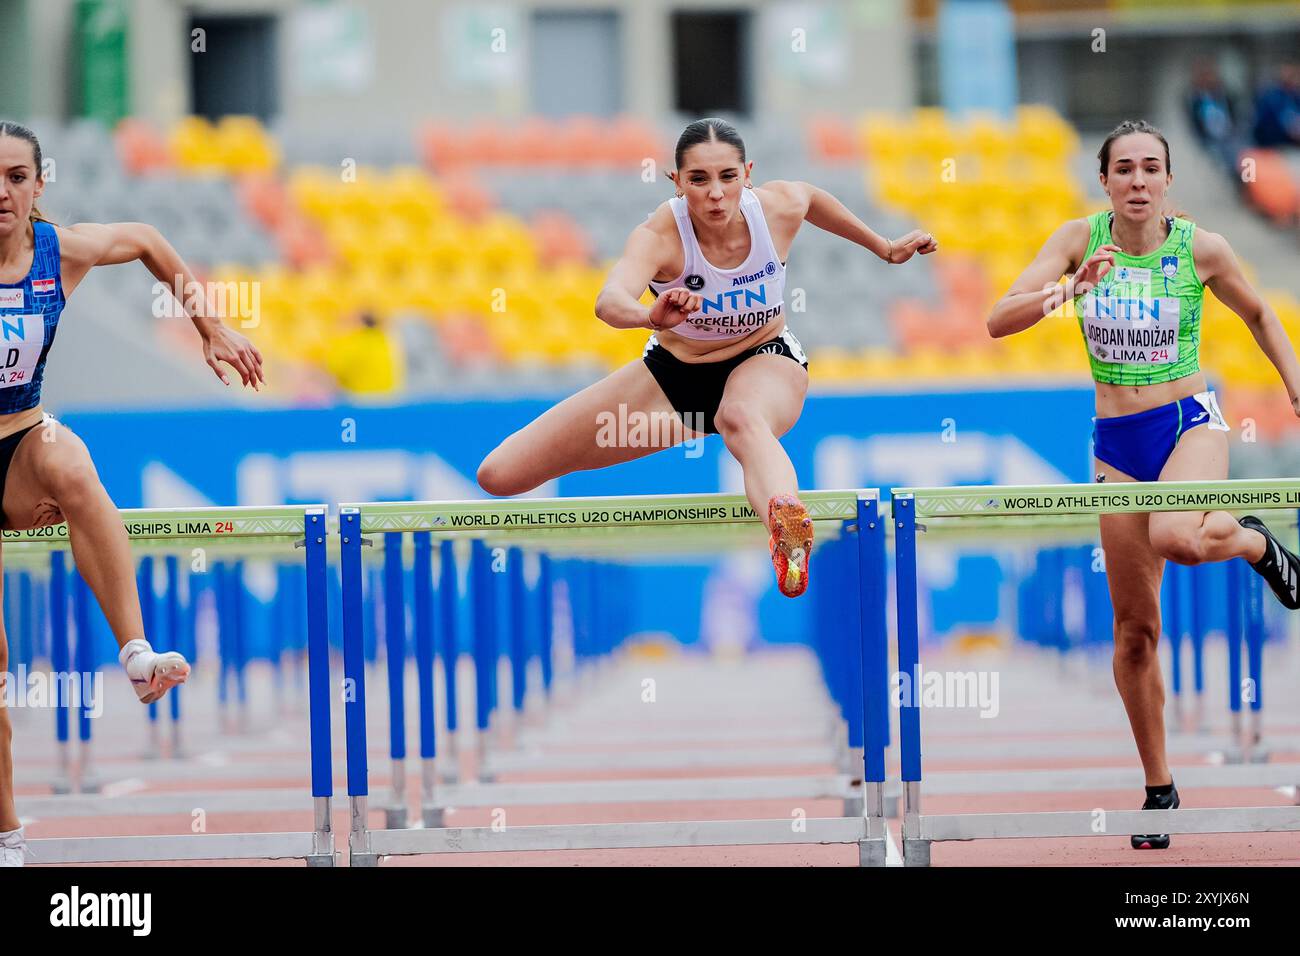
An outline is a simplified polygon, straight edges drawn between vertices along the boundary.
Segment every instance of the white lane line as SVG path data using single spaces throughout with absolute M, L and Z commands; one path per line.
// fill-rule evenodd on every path
M 892 830 L 886 825 L 886 867 L 893 866 L 902 867 L 904 862 L 901 854 L 892 836 Z
M 134 777 L 106 784 L 101 789 L 101 795 L 109 798 L 129 795 L 146 789 L 147 785 L 142 779 Z

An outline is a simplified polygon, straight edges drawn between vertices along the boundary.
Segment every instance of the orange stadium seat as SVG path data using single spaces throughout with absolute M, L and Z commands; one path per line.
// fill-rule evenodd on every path
M 125 170 L 131 175 L 141 175 L 160 170 L 171 168 L 174 163 L 166 141 L 158 131 L 146 121 L 134 118 L 126 118 L 119 123 L 115 133 L 115 141 L 119 157 Z
M 455 170 L 473 161 L 479 161 L 474 152 L 476 146 L 469 138 L 467 129 L 449 124 L 431 121 L 423 126 L 418 135 L 421 156 L 428 168 L 440 171 Z
M 241 203 L 251 216 L 271 231 L 279 228 L 291 211 L 288 194 L 282 181 L 270 175 L 261 174 L 242 177 L 238 187 L 238 193 Z
M 823 162 L 849 162 L 859 159 L 858 143 L 849 125 L 841 118 L 833 116 L 818 116 L 809 121 L 808 132 L 814 155 Z
M 561 153 L 554 124 L 542 118 L 533 117 L 526 120 L 518 127 L 510 138 L 508 157 L 512 163 L 523 165 L 548 165 L 556 161 Z
M 574 116 L 562 123 L 557 127 L 558 159 L 564 164 L 576 166 L 590 166 L 603 164 L 606 158 L 607 141 L 603 130 L 596 120 L 588 116 Z
M 667 150 L 658 133 L 648 124 L 641 120 L 631 117 L 618 117 L 606 131 L 607 143 L 607 154 L 610 161 L 619 166 L 638 166 L 648 158 L 661 163 L 668 159 Z
M 448 208 L 462 218 L 469 221 L 478 221 L 488 217 L 494 205 L 492 194 L 467 171 L 444 177 L 443 182 L 446 191 Z
M 504 124 L 490 119 L 480 118 L 463 131 L 464 153 L 466 160 L 472 164 L 494 165 L 503 163 L 509 159 L 510 153 L 508 142 L 512 134 L 510 128 Z
M 549 270 L 559 263 L 568 261 L 585 262 L 590 259 L 590 248 L 585 235 L 574 220 L 566 214 L 554 211 L 537 213 L 531 224 L 532 239 L 538 251 L 540 264 Z
M 1253 149 L 1243 153 L 1242 159 L 1253 159 L 1255 167 L 1255 180 L 1244 182 L 1247 200 L 1264 214 L 1280 225 L 1287 226 L 1292 225 L 1300 215 L 1300 185 L 1293 178 L 1286 162 L 1276 151 L 1264 149 Z
M 291 212 L 284 219 L 275 234 L 284 260 L 295 268 L 300 269 L 331 262 L 333 258 L 333 253 L 324 236 L 310 220 Z

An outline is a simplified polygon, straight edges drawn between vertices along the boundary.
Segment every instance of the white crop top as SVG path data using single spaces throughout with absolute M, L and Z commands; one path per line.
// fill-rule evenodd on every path
M 745 335 L 784 317 L 783 302 L 785 267 L 776 253 L 760 202 L 753 189 L 744 188 L 739 206 L 750 231 L 750 251 L 743 263 L 734 269 L 719 269 L 706 260 L 699 246 L 685 200 L 677 197 L 670 200 L 684 251 L 684 268 L 680 275 L 667 282 L 650 281 L 650 289 L 657 296 L 670 289 L 683 287 L 702 296 L 701 309 L 670 330 L 685 338 L 703 341 L 723 341 Z

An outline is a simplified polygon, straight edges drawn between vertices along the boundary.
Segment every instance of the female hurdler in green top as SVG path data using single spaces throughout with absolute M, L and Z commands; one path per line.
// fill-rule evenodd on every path
M 1094 450 L 1097 482 L 1219 480 L 1228 477 L 1228 426 L 1199 366 L 1200 326 L 1204 286 L 1245 321 L 1263 352 L 1276 368 L 1293 407 L 1300 416 L 1300 367 L 1279 319 L 1246 280 L 1226 240 L 1166 211 L 1166 194 L 1172 179 L 1168 144 L 1162 134 L 1146 122 L 1125 122 L 1110 133 L 1099 150 L 1101 184 L 1110 198 L 1111 210 L 1061 225 L 987 318 L 990 332 L 996 338 L 1028 329 L 1071 297 L 1089 355 L 1096 391 Z M 1146 777 L 1148 809 L 1170 809 L 1180 803 L 1166 759 L 1163 715 L 1164 690 L 1156 648 L 1160 629 L 1160 585 L 1165 559 L 1189 565 L 1241 557 L 1249 561 L 1287 608 L 1300 609 L 1300 559 L 1281 545 L 1258 519 L 1218 511 L 1102 515 L 1099 523 L 1114 613 L 1114 676 L 1129 717 Z M 1133 836 L 1134 848 L 1167 848 L 1168 835 Z

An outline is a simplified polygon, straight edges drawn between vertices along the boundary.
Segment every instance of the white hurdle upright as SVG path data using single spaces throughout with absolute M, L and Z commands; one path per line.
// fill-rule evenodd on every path
M 809 491 L 801 496 L 819 527 L 818 575 L 824 587 L 832 580 L 847 584 L 840 597 L 835 638 L 854 650 L 855 669 L 834 676 L 846 695 L 846 715 L 857 764 L 849 778 L 810 778 L 793 785 L 785 781 L 612 781 L 575 784 L 475 784 L 455 788 L 456 805 L 508 805 L 518 797 L 534 804 L 648 799 L 755 799 L 777 794 L 848 796 L 852 817 L 798 820 L 715 820 L 694 822 L 450 828 L 437 826 L 441 818 L 426 812 L 446 805 L 436 795 L 437 776 L 426 763 L 422 776 L 427 828 L 370 830 L 367 818 L 368 781 L 365 676 L 361 645 L 362 547 L 367 535 L 385 534 L 385 545 L 405 532 L 445 540 L 470 537 L 480 559 L 470 567 L 471 580 L 484 565 L 487 545 L 545 553 L 606 554 L 649 548 L 675 554 L 730 544 L 762 547 L 762 525 L 741 495 L 692 495 L 639 498 L 536 499 L 451 502 L 345 504 L 340 515 L 345 677 L 353 691 L 346 704 L 348 784 L 352 823 L 349 841 L 351 865 L 375 865 L 384 856 L 456 852 L 844 843 L 858 844 L 861 865 L 884 865 L 887 839 L 883 810 L 884 752 L 887 733 L 884 699 L 886 659 L 884 522 L 877 517 L 878 491 Z M 476 716 L 481 734 L 489 730 L 496 652 L 490 647 L 476 658 Z M 505 772 L 528 764 L 528 754 L 492 756 L 490 766 Z M 612 645 L 608 635 L 583 634 L 583 652 Z M 496 614 L 482 587 L 475 592 L 475 616 Z M 832 579 L 827 546 L 830 542 L 846 569 Z M 405 756 L 404 741 L 394 741 L 395 767 Z M 417 632 L 417 658 L 422 669 L 429 665 Z M 421 758 L 429 762 L 435 757 L 422 740 Z M 389 690 L 401 684 L 390 673 Z M 864 779 L 866 787 L 843 786 Z M 725 752 L 712 763 L 726 763 Z
M 1300 478 L 1208 482 L 1162 482 L 1097 485 L 1002 486 L 893 489 L 891 507 L 896 559 L 898 668 L 902 674 L 919 675 L 917 533 L 944 528 L 985 532 L 1002 528 L 1009 532 L 1046 527 L 1066 530 L 1095 525 L 1099 514 L 1215 510 L 1243 511 L 1295 510 L 1300 504 Z M 900 748 L 903 794 L 903 853 L 906 866 L 929 866 L 932 842 L 981 839 L 1082 837 L 1137 833 L 1222 833 L 1300 830 L 1300 806 L 1168 810 L 1106 811 L 1104 828 L 1098 829 L 1095 815 L 1089 811 L 923 815 L 919 694 L 911 694 L 900 701 Z M 973 775 L 964 781 L 947 780 L 936 792 L 1006 792 L 1014 782 L 1033 782 L 1033 775 L 1007 775 L 996 784 L 985 775 Z M 1256 767 L 1237 771 L 1219 767 L 1197 776 L 1218 782 L 1236 778 L 1269 781 L 1293 778 L 1292 768 L 1264 769 Z M 1069 776 L 1058 772 L 1038 778 L 1040 785 L 1071 782 Z

